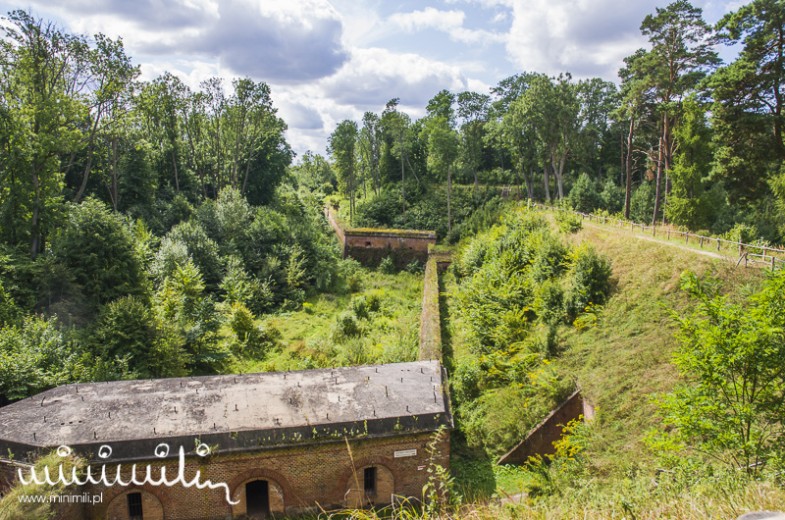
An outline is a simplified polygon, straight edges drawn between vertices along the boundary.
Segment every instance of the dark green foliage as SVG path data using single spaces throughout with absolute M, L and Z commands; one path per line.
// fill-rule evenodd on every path
M 587 173 L 582 173 L 573 185 L 568 196 L 568 201 L 572 208 L 580 212 L 589 213 L 601 206 L 602 200 L 598 193 L 594 182 Z
M 362 333 L 362 328 L 355 314 L 349 311 L 345 311 L 336 318 L 336 326 L 334 334 L 334 339 L 341 341 L 345 339 L 360 336 Z
M 632 194 L 630 206 L 630 217 L 634 222 L 651 224 L 651 217 L 654 207 L 654 188 L 649 182 L 643 182 Z
M 397 271 L 393 258 L 390 256 L 386 256 L 380 263 L 378 267 L 379 271 L 385 274 L 393 274 Z
M 599 195 L 601 203 L 599 207 L 608 211 L 609 213 L 614 214 L 623 210 L 625 196 L 623 188 L 618 186 L 612 179 L 608 179 L 603 185 L 603 188 Z
M 567 273 L 567 284 L 565 294 L 565 310 L 569 319 L 573 319 L 592 305 L 603 305 L 610 291 L 611 266 L 607 259 L 601 257 L 591 248 L 579 247 L 571 252 L 569 262 L 569 269 Z
M 143 295 L 147 288 L 141 261 L 135 249 L 133 236 L 120 216 L 112 212 L 101 202 L 95 199 L 87 199 L 81 205 L 70 205 L 66 222 L 54 237 L 52 244 L 52 251 L 55 261 L 67 269 L 79 292 L 87 299 L 88 305 L 104 304 L 124 295 Z
M 355 316 L 359 319 L 366 319 L 370 318 L 372 313 L 376 313 L 380 311 L 381 307 L 381 300 L 378 294 L 371 293 L 371 294 L 354 297 L 350 302 L 350 306 Z
M 181 244 L 187 253 L 188 258 L 192 260 L 201 274 L 208 290 L 215 290 L 223 275 L 223 268 L 218 246 L 215 241 L 209 238 L 204 230 L 198 223 L 188 220 L 177 225 L 164 237 L 172 242 L 174 248 Z M 163 274 L 170 275 L 171 271 Z
M 159 361 L 153 350 L 157 335 L 155 318 L 148 302 L 133 296 L 127 296 L 111 302 L 102 308 L 94 326 L 90 341 L 92 351 L 96 358 L 108 361 L 118 359 L 123 360 L 123 365 L 130 371 L 128 375 L 132 374 L 137 377 L 149 377 L 158 372 L 155 368 Z
M 78 346 L 68 341 L 58 326 L 57 320 L 34 316 L 26 318 L 21 324 L 0 328 L 0 404 L 24 398 L 52 387 L 78 380 L 82 377 L 79 358 L 81 353 Z

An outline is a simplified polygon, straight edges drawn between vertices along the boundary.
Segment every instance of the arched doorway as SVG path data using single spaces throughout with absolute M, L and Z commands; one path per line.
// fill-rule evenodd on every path
M 255 480 L 245 483 L 246 507 L 246 514 L 249 519 L 266 519 L 270 517 L 270 505 L 269 482 L 266 480 Z
M 254 471 L 240 478 L 232 484 L 232 499 L 238 502 L 232 505 L 232 514 L 234 518 L 253 519 L 270 519 L 279 517 L 284 514 L 285 507 L 284 496 L 284 489 L 278 480 L 261 471 Z

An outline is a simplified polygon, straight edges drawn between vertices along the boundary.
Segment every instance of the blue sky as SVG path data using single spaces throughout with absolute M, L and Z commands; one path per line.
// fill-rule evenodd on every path
M 228 86 L 232 77 L 245 76 L 271 84 L 275 104 L 289 125 L 288 140 L 299 154 L 309 149 L 323 154 L 327 136 L 339 121 L 347 118 L 359 120 L 365 110 L 380 112 L 389 98 L 400 97 L 402 109 L 419 118 L 428 99 L 441 89 L 486 91 L 503 78 L 525 70 L 556 74 L 567 71 L 580 78 L 597 76 L 614 82 L 623 58 L 646 44 L 638 29 L 643 18 L 668 2 L 647 0 L 430 0 L 425 2 L 366 0 L 74 0 L 0 0 L 2 14 L 14 9 L 28 9 L 36 16 L 56 21 L 70 31 L 91 35 L 99 32 L 123 39 L 128 53 L 142 69 L 143 79 L 151 79 L 167 70 L 178 75 L 193 89 L 210 76 L 224 77 Z M 712 23 L 746 2 L 738 0 L 692 0 Z

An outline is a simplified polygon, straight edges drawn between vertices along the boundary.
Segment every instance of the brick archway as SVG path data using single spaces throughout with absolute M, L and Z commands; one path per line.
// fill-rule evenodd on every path
M 365 457 L 354 461 L 354 472 L 351 467 L 347 469 L 340 480 L 340 494 L 343 498 L 343 506 L 355 508 L 374 504 L 378 505 L 389 504 L 396 491 L 396 483 L 400 480 L 393 470 L 394 465 L 389 457 Z M 374 496 L 368 496 L 364 490 L 364 469 L 372 467 L 377 468 L 377 489 Z
M 232 501 L 239 501 L 237 505 L 232 505 L 232 515 L 236 517 L 247 514 L 247 507 L 245 489 L 247 483 L 263 480 L 268 482 L 269 504 L 270 512 L 274 514 L 279 513 L 284 515 L 287 505 L 291 506 L 294 495 L 290 486 L 283 475 L 273 470 L 259 469 L 254 469 L 243 472 L 232 480 L 229 485 L 231 492 Z
M 114 493 L 108 502 L 106 511 L 103 517 L 107 520 L 128 520 L 129 514 L 127 496 L 133 493 L 140 493 L 145 520 L 164 520 L 165 514 L 162 497 L 150 486 L 136 488 L 123 488 Z

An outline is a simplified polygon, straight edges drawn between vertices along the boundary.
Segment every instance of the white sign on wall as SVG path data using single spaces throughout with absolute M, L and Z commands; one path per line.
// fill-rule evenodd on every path
M 417 450 L 415 449 L 410 449 L 406 450 L 402 450 L 396 451 L 394 453 L 394 458 L 397 458 L 412 457 L 417 455 Z

